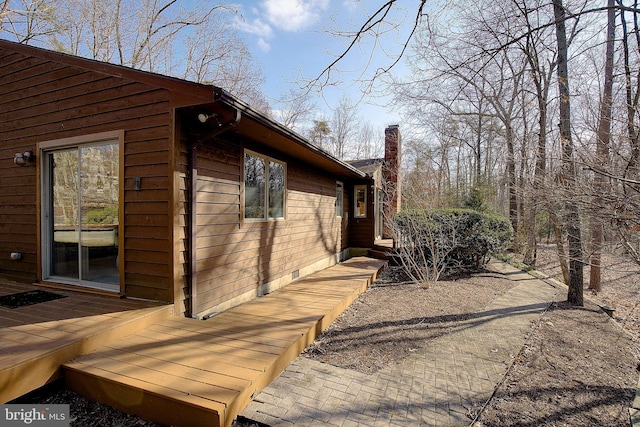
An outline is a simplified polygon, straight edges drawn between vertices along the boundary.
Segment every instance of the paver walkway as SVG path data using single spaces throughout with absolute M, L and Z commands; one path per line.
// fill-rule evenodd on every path
M 497 384 L 501 381 L 512 361 L 524 344 L 533 324 L 558 296 L 560 290 L 504 263 L 496 261 L 489 264 L 491 270 L 502 273 L 519 284 L 493 302 L 483 311 L 464 322 L 454 331 L 433 341 L 428 348 L 420 349 L 410 356 L 371 375 L 332 366 L 299 356 L 269 387 L 265 388 L 241 414 L 246 418 L 273 426 L 383 426 L 390 425 L 413 426 L 466 426 L 472 422 L 467 416 L 469 409 L 481 407 L 491 396 Z

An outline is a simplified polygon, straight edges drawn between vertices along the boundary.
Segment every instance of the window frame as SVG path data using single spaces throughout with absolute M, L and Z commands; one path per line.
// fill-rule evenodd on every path
M 360 219 L 367 218 L 367 185 L 354 185 L 354 218 L 358 218 Z M 364 212 L 360 214 L 360 210 L 358 208 L 358 193 L 361 189 L 364 196 L 363 205 L 364 203 Z
M 242 220 L 246 222 L 262 222 L 285 221 L 287 216 L 287 163 L 272 157 L 247 149 L 243 151 L 242 170 L 243 174 L 242 185 L 242 199 L 241 203 L 242 211 Z M 263 197 L 262 204 L 264 213 L 262 217 L 247 217 L 246 201 L 246 162 L 247 156 L 252 156 L 263 160 L 265 167 L 264 172 L 265 180 L 264 178 Z M 283 169 L 282 208 L 282 216 L 273 217 L 269 215 L 270 199 L 270 195 L 269 182 L 271 177 L 270 170 L 270 163 L 275 163 L 281 165 Z
M 118 147 L 118 210 L 117 243 L 118 250 L 117 259 L 122 259 L 124 244 L 124 175 L 124 129 L 37 142 L 37 151 L 39 159 L 37 164 L 38 186 L 37 190 L 40 207 L 37 212 L 38 235 L 40 240 L 37 251 L 39 280 L 72 285 L 82 288 L 94 288 L 102 291 L 124 293 L 124 263 L 120 262 L 117 266 L 118 272 L 118 284 L 106 284 L 85 279 L 79 278 L 75 280 L 52 274 L 52 255 L 50 250 L 53 243 L 53 232 L 50 228 L 51 193 L 49 189 L 51 184 L 51 166 L 46 164 L 51 154 L 65 150 L 74 149 L 79 150 L 83 148 L 101 145 L 107 142 L 114 142 Z
M 344 215 L 344 183 L 340 181 L 336 181 L 336 201 L 335 205 L 336 209 L 336 217 L 342 218 Z

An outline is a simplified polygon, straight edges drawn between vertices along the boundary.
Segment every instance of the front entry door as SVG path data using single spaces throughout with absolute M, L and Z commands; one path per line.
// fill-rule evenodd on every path
M 119 222 L 119 149 L 118 140 L 42 152 L 44 158 L 43 167 L 43 250 L 43 279 L 51 281 L 113 291 L 119 291 L 118 248 Z

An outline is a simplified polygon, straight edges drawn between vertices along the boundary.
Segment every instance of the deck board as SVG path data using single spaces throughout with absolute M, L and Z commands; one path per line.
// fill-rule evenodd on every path
M 254 350 L 277 355 L 287 346 L 282 342 L 279 346 L 278 343 L 270 342 L 266 343 L 261 340 L 252 340 L 248 337 L 240 336 L 233 339 L 229 339 L 223 334 L 217 334 L 213 331 L 208 330 L 198 333 L 198 339 L 203 342 L 208 343 L 221 343 L 233 347 L 243 347 L 250 345 Z M 174 328 L 164 324 L 157 324 L 139 333 L 144 335 L 149 334 L 162 333 L 182 338 L 193 338 L 194 333 L 186 330 Z M 248 344 L 242 341 L 248 341 Z
M 134 301 L 101 295 L 80 293 L 67 290 L 53 290 L 53 292 L 63 294 L 66 298 L 13 309 L 0 307 L 0 398 L 0 403 L 5 403 L 35 389 L 60 376 L 60 368 L 61 364 L 80 355 L 94 350 L 108 343 L 172 315 L 172 306 L 144 301 Z M 35 286 L 8 281 L 0 280 L 0 295 L 5 295 L 39 289 Z
M 215 425 L 228 426 L 257 393 L 265 387 L 327 327 L 373 280 L 385 262 L 367 258 L 355 258 L 302 279 L 272 293 L 228 310 L 206 320 L 171 318 L 160 321 L 93 352 L 65 364 L 65 377 L 68 387 L 92 399 L 103 402 L 163 425 L 188 426 Z M 176 411 L 185 416 L 175 417 Z
M 226 414 L 226 407 L 222 404 L 190 395 L 182 391 L 169 388 L 146 381 L 141 381 L 118 373 L 87 365 L 77 363 L 72 367 L 65 368 L 65 381 L 69 384 L 74 384 L 74 390 L 83 395 L 91 395 L 97 400 L 129 413 L 137 413 L 140 408 L 155 408 L 155 413 L 162 417 L 168 425 L 178 425 L 182 423 L 189 425 L 200 425 L 219 426 L 219 414 Z
M 165 342 L 158 338 L 150 338 L 144 337 L 139 334 L 133 336 L 124 338 L 118 343 L 116 348 L 130 349 L 129 351 L 147 355 L 156 355 L 164 353 L 171 353 L 177 358 L 181 357 L 185 352 L 189 352 L 193 354 L 200 355 L 205 362 L 213 363 L 219 361 L 235 366 L 243 367 L 259 371 L 263 370 L 264 363 L 270 360 L 273 356 L 243 348 L 235 352 L 227 351 L 232 347 L 215 347 L 203 346 L 201 342 L 195 340 L 180 340 L 176 342 Z

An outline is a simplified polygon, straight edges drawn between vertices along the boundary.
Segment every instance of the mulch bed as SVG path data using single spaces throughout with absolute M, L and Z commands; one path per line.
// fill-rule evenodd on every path
M 620 253 L 610 253 L 603 256 L 602 289 L 597 295 L 588 289 L 589 269 L 585 268 L 585 307 L 574 307 L 564 302 L 558 302 L 544 315 L 510 371 L 483 413 L 477 426 L 630 426 L 628 410 L 634 398 L 640 367 L 640 267 Z M 554 248 L 550 245 L 541 245 L 538 251 L 537 269 L 554 278 L 562 280 Z M 613 320 L 600 309 L 603 304 L 616 309 Z
M 639 373 L 636 369 L 640 360 L 640 268 L 618 253 L 604 257 L 603 292 L 592 296 L 586 288 L 584 295 L 594 299 L 580 309 L 558 301 L 543 315 L 523 349 L 515 358 L 511 369 L 483 411 L 473 407 L 469 421 L 479 415 L 476 426 L 630 426 L 627 410 L 633 399 Z M 466 319 L 512 287 L 513 283 L 497 274 L 484 272 L 437 283 L 427 288 L 408 282 L 398 269 L 389 268 L 370 289 L 348 308 L 306 352 L 304 356 L 342 367 L 370 373 L 400 359 L 454 328 L 457 322 Z M 53 389 L 40 394 L 32 401 L 40 403 L 70 403 L 74 427 L 95 426 L 150 427 L 155 425 L 104 406 L 89 402 L 71 392 Z M 553 247 L 542 245 L 539 252 L 538 269 L 551 276 L 558 277 L 559 273 Z M 615 321 L 602 312 L 596 303 L 616 308 Z M 236 427 L 252 427 L 258 425 L 243 419 Z
M 515 283 L 497 274 L 486 272 L 470 275 L 453 280 L 443 280 L 425 287 L 409 281 L 400 267 L 388 267 L 366 293 L 362 294 L 303 354 L 307 357 L 337 366 L 365 373 L 372 373 L 426 345 L 432 340 L 446 334 L 460 322 L 468 319 L 498 297 L 513 287 Z

